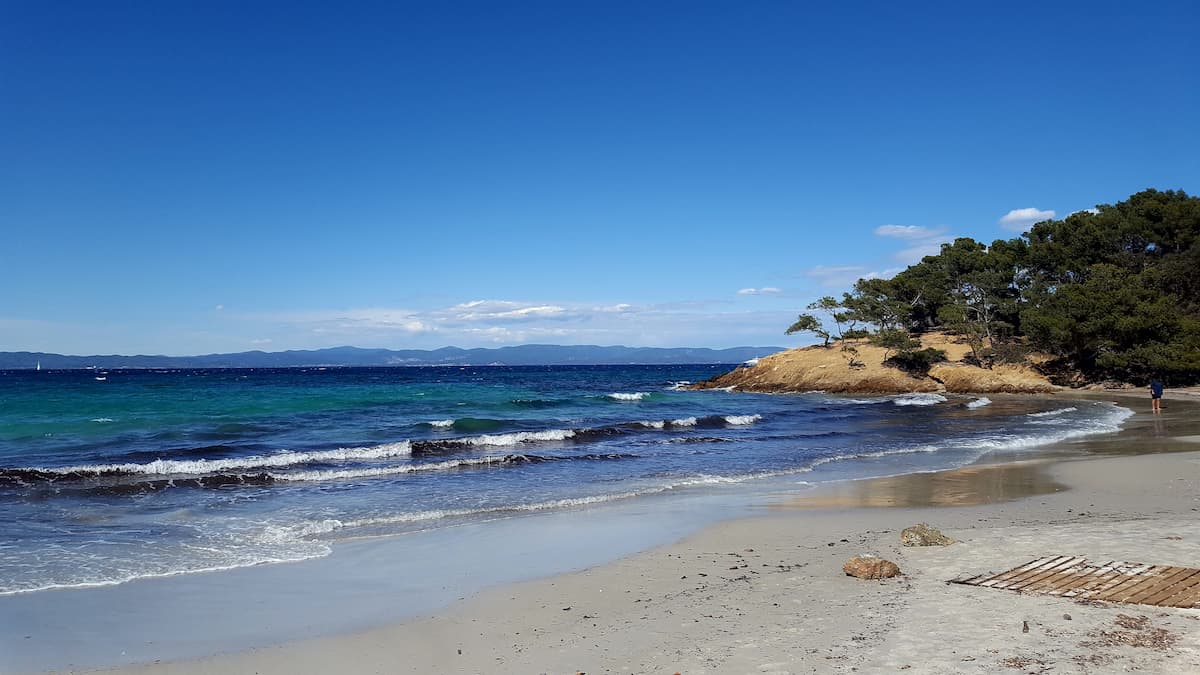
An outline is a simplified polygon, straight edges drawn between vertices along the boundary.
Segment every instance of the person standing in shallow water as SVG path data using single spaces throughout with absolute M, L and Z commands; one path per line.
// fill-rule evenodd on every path
M 1152 412 L 1157 413 L 1161 413 L 1161 399 L 1163 395 L 1164 385 L 1159 379 L 1152 379 L 1150 383 L 1150 388 L 1152 400 Z

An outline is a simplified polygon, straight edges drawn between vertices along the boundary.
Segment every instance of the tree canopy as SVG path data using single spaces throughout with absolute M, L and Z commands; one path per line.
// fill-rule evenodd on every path
M 861 279 L 838 301 L 814 307 L 836 316 L 837 323 L 870 324 L 882 331 L 902 330 L 917 333 L 937 328 L 964 336 L 981 362 L 993 357 L 1005 343 L 1023 343 L 1057 357 L 1059 364 L 1094 380 L 1108 378 L 1136 381 L 1165 376 L 1178 384 L 1200 381 L 1200 199 L 1182 192 L 1147 189 L 1119 203 L 1037 223 L 1021 237 L 986 244 L 961 237 L 889 279 Z

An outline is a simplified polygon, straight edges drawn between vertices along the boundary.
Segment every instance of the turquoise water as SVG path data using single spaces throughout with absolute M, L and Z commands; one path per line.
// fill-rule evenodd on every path
M 1115 430 L 1128 411 L 1102 403 L 1014 401 L 928 395 L 852 398 L 821 394 L 765 395 L 683 390 L 680 385 L 728 370 L 728 366 L 527 367 L 0 372 L 0 517 L 8 524 L 0 550 L 0 594 L 114 584 L 142 578 L 325 557 L 343 540 L 407 533 L 663 496 L 735 491 L 772 481 L 790 484 L 939 469 L 966 464 L 988 451 L 1014 452 L 1071 436 Z

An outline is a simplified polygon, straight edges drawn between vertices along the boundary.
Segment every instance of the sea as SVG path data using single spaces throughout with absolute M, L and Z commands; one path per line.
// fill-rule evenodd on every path
M 714 495 L 726 498 L 761 490 L 804 490 L 830 482 L 966 466 L 987 454 L 1017 458 L 1040 446 L 1078 436 L 1116 431 L 1131 411 L 1105 402 L 943 395 L 842 396 L 816 392 L 774 395 L 687 389 L 689 385 L 737 365 L 132 370 L 0 371 L 0 596 L 125 584 L 137 580 L 325 558 L 351 540 L 391 538 L 470 525 L 478 528 L 548 513 L 595 510 L 610 504 Z

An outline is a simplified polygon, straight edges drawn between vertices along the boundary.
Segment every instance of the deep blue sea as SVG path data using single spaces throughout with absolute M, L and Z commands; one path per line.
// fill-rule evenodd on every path
M 714 376 L 731 366 L 342 368 L 216 370 L 0 371 L 0 594 L 123 583 L 127 580 L 320 557 L 346 539 L 393 535 L 556 510 L 596 508 L 598 504 L 704 491 L 733 491 L 772 482 L 787 486 L 947 468 L 968 464 L 988 452 L 1014 453 L 1073 436 L 1114 431 L 1130 412 L 1107 403 L 918 395 L 851 397 L 821 394 L 771 395 L 683 390 L 680 385 Z

